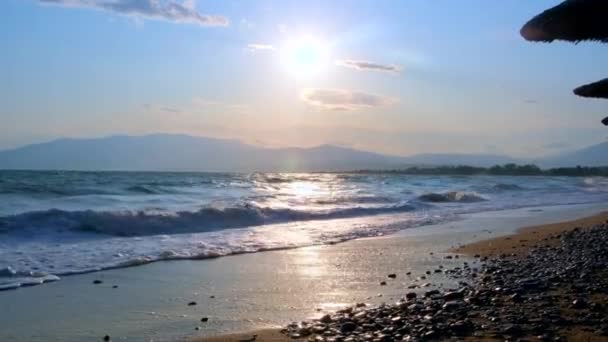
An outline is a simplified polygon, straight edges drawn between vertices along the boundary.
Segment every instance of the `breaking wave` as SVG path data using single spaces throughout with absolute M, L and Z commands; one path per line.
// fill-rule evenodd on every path
M 475 202 L 486 201 L 486 199 L 477 194 L 473 193 L 453 191 L 452 192 L 440 193 L 430 193 L 424 194 L 419 196 L 418 199 L 424 202 L 440 203 L 443 202 Z
M 122 236 L 136 236 L 206 232 L 225 229 L 237 228 L 295 221 L 322 220 L 414 211 L 417 207 L 407 204 L 401 204 L 377 208 L 363 207 L 316 211 L 306 211 L 291 209 L 282 209 L 259 207 L 248 204 L 239 207 L 217 208 L 210 207 L 201 209 L 197 211 L 183 211 L 172 213 L 166 213 L 139 211 L 95 211 L 91 210 L 77 211 L 69 211 L 54 209 L 43 211 L 29 212 L 0 218 L 0 231 L 52 228 L 64 230 L 72 230 Z

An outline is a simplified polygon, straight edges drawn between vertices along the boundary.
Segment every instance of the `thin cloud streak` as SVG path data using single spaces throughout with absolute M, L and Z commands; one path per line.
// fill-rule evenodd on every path
M 253 43 L 252 44 L 248 44 L 247 47 L 248 50 L 253 52 L 260 51 L 272 51 L 276 49 L 271 45 L 267 44 L 263 44 Z
M 388 65 L 376 63 L 368 61 L 348 59 L 342 60 L 336 60 L 336 65 L 349 68 L 365 71 L 367 70 L 372 71 L 388 72 L 395 73 L 401 73 L 401 68 L 397 66 L 393 65 Z
M 181 3 L 171 0 L 163 2 L 156 0 L 38 0 L 44 4 L 55 5 L 69 7 L 88 8 L 105 11 L 117 14 L 139 18 L 162 20 L 175 23 L 188 23 L 197 24 L 203 26 L 226 26 L 230 23 L 227 18 L 222 16 L 203 14 L 199 12 L 195 9 L 193 1 L 186 1 Z
M 349 111 L 388 106 L 396 102 L 396 100 L 389 97 L 344 89 L 305 88 L 300 92 L 300 99 L 312 106 L 334 111 Z

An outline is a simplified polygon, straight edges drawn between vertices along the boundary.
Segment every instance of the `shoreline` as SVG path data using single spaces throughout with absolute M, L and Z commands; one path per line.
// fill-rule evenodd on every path
M 107 334 L 114 340 L 132 340 L 181 341 L 205 336 L 224 337 L 231 332 L 247 332 L 263 330 L 257 339 L 271 340 L 279 335 L 267 335 L 268 329 L 282 327 L 292 321 L 313 319 L 362 302 L 370 307 L 398 301 L 408 290 L 421 294 L 432 289 L 443 290 L 458 286 L 458 279 L 451 279 L 444 273 L 424 274 L 440 266 L 452 269 L 467 261 L 473 266 L 479 261 L 474 258 L 462 256 L 458 259 L 444 259 L 450 249 L 473 241 L 510 234 L 520 227 L 588 216 L 605 210 L 605 206 L 576 205 L 544 208 L 505 210 L 462 215 L 461 219 L 442 224 L 406 229 L 392 235 L 354 240 L 338 244 L 222 257 L 217 259 L 172 261 L 66 277 L 62 281 L 13 291 L 0 291 L 0 305 L 7 310 L 0 317 L 0 326 L 11 327 L 0 332 L 1 340 L 98 341 Z M 233 335 L 233 340 L 252 338 L 248 334 Z M 386 279 L 390 273 L 397 273 L 397 279 Z M 103 280 L 103 284 L 93 285 L 95 279 Z M 201 322 L 201 317 L 209 317 L 208 322 Z M 192 301 L 198 302 L 196 306 L 187 306 Z M 387 281 L 387 286 L 381 286 L 380 281 Z M 430 287 L 421 287 L 426 282 Z
M 578 219 L 538 225 L 524 226 L 507 235 L 477 241 L 449 249 L 449 252 L 460 254 L 466 256 L 487 260 L 491 258 L 502 258 L 519 259 L 528 257 L 539 248 L 556 248 L 560 243 L 560 238 L 565 235 L 580 231 L 587 231 L 595 229 L 608 229 L 608 210 Z M 295 340 L 307 340 L 309 336 L 299 336 L 297 325 L 288 328 L 263 329 L 187 339 L 191 342 L 241 342 L 262 341 L 285 342 Z M 574 326 L 564 333 L 568 340 L 579 341 L 608 341 L 608 336 L 600 336 L 583 327 Z M 608 304 L 608 294 L 593 296 L 599 306 Z M 486 340 L 498 340 L 500 336 L 488 334 L 484 336 L 475 336 Z M 557 291 L 561 294 L 565 292 L 561 290 Z M 576 314 L 576 312 L 568 312 L 568 314 Z M 569 304 L 559 303 L 563 306 Z M 297 335 L 292 335 L 295 330 Z
M 523 258 L 535 247 L 542 245 L 547 246 L 556 246 L 560 241 L 556 239 L 552 239 L 553 236 L 579 228 L 586 229 L 599 224 L 603 224 L 608 222 L 608 211 L 603 211 L 594 215 L 578 219 L 546 224 L 528 226 L 519 228 L 512 234 L 506 236 L 487 239 L 466 244 L 450 250 L 450 252 L 471 256 L 478 256 L 490 258 L 494 257 L 505 256 Z

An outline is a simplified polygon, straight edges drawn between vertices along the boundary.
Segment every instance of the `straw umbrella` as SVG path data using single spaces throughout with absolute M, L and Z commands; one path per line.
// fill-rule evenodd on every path
M 588 40 L 608 43 L 608 0 L 566 0 L 560 4 L 541 13 L 530 20 L 522 28 L 520 32 L 527 41 L 542 42 L 551 42 L 555 40 L 562 40 L 577 43 Z M 573 91 L 576 95 L 584 97 L 608 98 L 608 78 L 599 81 L 578 87 Z M 608 125 L 608 116 L 602 120 L 603 125 Z
M 608 98 L 608 78 L 592 83 L 581 86 L 577 88 L 572 92 L 577 95 L 582 97 L 599 98 Z
M 608 42 L 608 1 L 602 0 L 567 0 L 562 3 L 541 13 L 533 18 L 524 25 L 521 30 L 521 34 L 526 40 L 540 42 L 551 42 L 555 40 L 563 40 L 577 43 L 581 41 L 590 40 L 595 41 Z

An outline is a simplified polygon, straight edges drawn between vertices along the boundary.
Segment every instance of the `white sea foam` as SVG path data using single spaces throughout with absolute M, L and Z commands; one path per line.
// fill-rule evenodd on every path
M 431 217 L 419 212 L 419 214 L 403 214 L 383 215 L 360 218 L 340 219 L 316 221 L 304 221 L 201 233 L 144 236 L 140 237 L 115 237 L 75 231 L 51 231 L 33 236 L 26 234 L 13 234 L 5 237 L 0 244 L 0 260 L 9 266 L 11 271 L 0 272 L 0 289 L 4 289 L 56 280 L 57 276 L 89 272 L 112 268 L 136 266 L 160 260 L 191 259 L 204 259 L 227 255 L 339 242 L 356 238 L 383 235 L 410 226 L 438 222 L 445 218 Z

